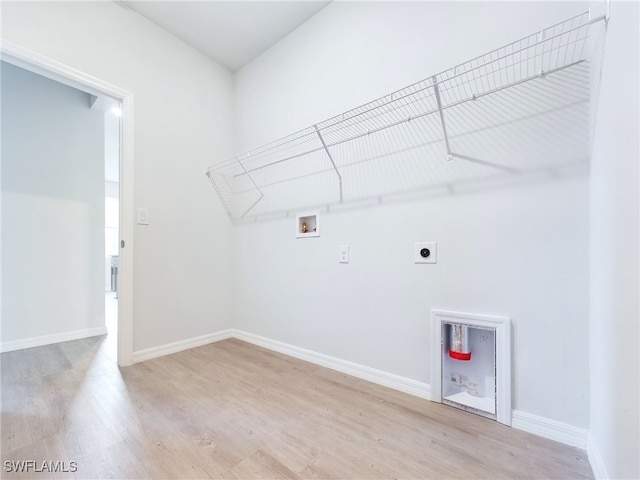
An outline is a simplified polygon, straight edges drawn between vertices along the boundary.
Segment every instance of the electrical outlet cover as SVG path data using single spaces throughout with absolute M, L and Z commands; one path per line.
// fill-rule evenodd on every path
M 138 208 L 137 211 L 137 224 L 140 225 L 149 225 L 149 213 L 148 209 L 144 208 Z
M 418 264 L 427 263 L 437 263 L 437 242 L 416 242 L 414 248 L 414 263 Z
M 349 246 L 347 245 L 340 245 L 339 248 L 339 260 L 338 258 L 339 263 L 348 264 L 349 262 Z

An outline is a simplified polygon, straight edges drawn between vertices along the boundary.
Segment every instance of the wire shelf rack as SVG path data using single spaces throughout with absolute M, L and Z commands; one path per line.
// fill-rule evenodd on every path
M 563 170 L 584 167 L 589 158 L 591 113 L 598 84 L 601 51 L 608 17 L 591 18 L 587 11 L 402 89 L 270 143 L 210 166 L 206 172 L 231 219 L 235 222 L 293 214 L 296 209 L 329 209 L 371 201 L 377 202 L 415 192 L 451 192 L 483 182 L 535 172 L 556 175 Z

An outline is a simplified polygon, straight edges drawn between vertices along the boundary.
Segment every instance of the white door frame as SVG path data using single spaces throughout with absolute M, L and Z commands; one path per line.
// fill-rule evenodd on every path
M 119 256 L 118 345 L 117 358 L 118 366 L 132 365 L 133 341 L 133 296 L 134 218 L 134 142 L 133 119 L 133 93 L 85 73 L 39 53 L 3 39 L 0 45 L 0 57 L 4 61 L 59 82 L 90 93 L 107 95 L 121 101 L 122 107 L 120 146 L 120 224 L 119 228 L 120 240 L 125 242 L 125 248 L 121 248 Z

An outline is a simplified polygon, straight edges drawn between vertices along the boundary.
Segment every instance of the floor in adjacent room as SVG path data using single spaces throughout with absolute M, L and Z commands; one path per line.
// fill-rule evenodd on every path
M 233 339 L 212 344 L 123 368 L 116 367 L 106 336 L 102 336 L 2 354 L 2 452 L 3 478 L 20 478 L 6 472 L 6 461 L 34 460 L 40 468 L 45 461 L 77 462 L 76 473 L 24 474 L 25 478 L 421 478 L 536 478 L 593 478 L 586 452 L 507 427 L 496 422 L 380 386 Z

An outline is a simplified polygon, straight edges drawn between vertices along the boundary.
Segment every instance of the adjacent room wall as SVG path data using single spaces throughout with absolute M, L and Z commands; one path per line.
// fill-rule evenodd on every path
M 513 322 L 513 408 L 585 429 L 589 423 L 588 382 L 588 177 L 584 175 L 561 180 L 337 213 L 321 214 L 321 237 L 312 239 L 294 239 L 294 218 L 238 226 L 235 230 L 235 318 L 238 329 L 430 384 L 430 312 L 433 308 L 509 316 Z M 320 121 L 434 74 L 585 10 L 581 3 L 461 2 L 334 2 L 236 74 L 236 135 L 238 152 L 249 149 Z M 438 241 L 438 265 L 413 265 L 413 242 Z M 351 264 L 338 264 L 338 245 L 351 245 Z
M 131 10 L 112 2 L 2 2 L 2 38 L 6 39 L 133 93 L 135 165 L 135 206 L 149 209 L 150 225 L 135 227 L 133 330 L 133 350 L 138 351 L 220 331 L 231 327 L 231 226 L 204 173 L 207 165 L 232 153 L 232 94 L 233 78 L 231 73 Z
M 604 66 L 592 165 L 590 228 L 590 436 L 589 454 L 595 471 L 601 478 L 630 479 L 640 478 L 639 452 L 640 448 L 639 388 L 640 374 L 639 336 L 640 258 L 640 195 L 639 163 L 640 155 L 640 100 L 639 96 L 640 22 L 638 2 L 613 2 L 606 43 Z
M 8 64 L 1 62 L 2 164 L 2 299 L 2 341 L 4 345 L 50 335 L 55 336 L 84 330 L 89 334 L 104 326 L 103 270 L 104 266 L 104 112 L 90 109 L 88 94 Z

